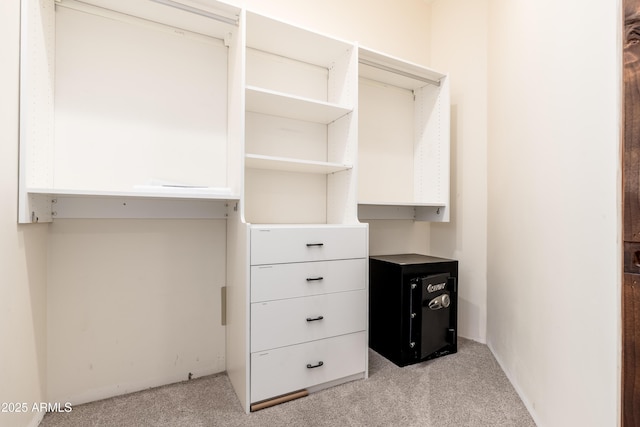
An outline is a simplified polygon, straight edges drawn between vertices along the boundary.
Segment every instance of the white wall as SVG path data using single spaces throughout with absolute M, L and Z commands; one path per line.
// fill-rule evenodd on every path
M 27 403 L 28 409 L 26 413 L 0 413 L 0 425 L 8 427 L 31 425 L 36 425 L 43 414 L 32 412 L 32 404 L 45 401 L 46 375 L 46 349 L 45 322 L 47 225 L 37 225 L 26 227 L 17 225 L 18 94 L 19 60 L 19 0 L 5 1 L 0 2 L 0 57 L 2 61 L 0 68 L 0 148 L 0 194 L 3 198 L 0 207 L 0 402 Z
M 618 378 L 620 319 L 620 204 L 619 189 L 620 113 L 619 84 L 621 76 L 618 16 L 620 1 L 542 0 L 537 1 L 491 0 L 489 11 L 488 208 L 488 314 L 487 341 L 540 426 L 616 426 L 618 421 Z
M 47 345 L 48 399 L 55 401 L 69 401 L 76 404 L 168 383 L 187 380 L 190 372 L 196 377 L 225 370 L 225 330 L 221 323 L 220 288 L 225 284 L 225 266 L 226 224 L 224 220 L 57 220 L 50 225 L 47 312 Z
M 619 48 L 616 44 L 618 2 L 593 2 L 436 0 L 431 7 L 431 66 L 450 73 L 452 88 L 452 223 L 431 225 L 431 253 L 460 259 L 460 335 L 483 341 L 485 316 L 489 317 L 485 339 L 541 426 L 583 425 L 588 427 L 618 424 L 619 280 L 618 118 Z
M 432 223 L 431 228 L 431 254 L 459 260 L 459 335 L 481 342 L 486 341 L 487 291 L 486 271 L 487 267 L 487 57 L 488 29 L 488 0 L 437 0 L 432 5 L 431 26 L 431 67 L 450 74 L 451 88 L 451 221 L 447 223 Z

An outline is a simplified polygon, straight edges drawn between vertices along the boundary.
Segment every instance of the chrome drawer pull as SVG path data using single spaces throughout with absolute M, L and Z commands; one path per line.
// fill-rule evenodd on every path
M 322 320 L 325 317 L 321 316 L 319 316 L 315 318 L 306 318 L 306 321 L 309 322 Z
M 307 364 L 306 366 L 309 370 L 310 369 L 316 368 L 324 365 L 323 361 L 319 361 L 316 365 Z
M 317 277 L 311 278 L 306 278 L 306 281 L 310 282 L 313 281 L 319 281 L 323 280 L 323 277 L 321 276 Z
M 309 247 L 315 247 L 313 246 L 321 247 L 325 244 L 321 243 L 307 243 L 306 246 Z

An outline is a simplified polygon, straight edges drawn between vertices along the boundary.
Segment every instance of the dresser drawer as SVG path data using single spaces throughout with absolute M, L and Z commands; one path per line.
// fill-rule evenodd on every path
M 298 227 L 284 226 L 280 227 L 274 226 L 265 227 L 253 226 L 251 230 L 251 265 L 255 265 L 328 260 L 336 259 L 365 258 L 367 254 L 367 226 L 330 226 Z
M 367 269 L 368 264 L 366 258 L 341 260 L 283 264 L 251 266 L 251 302 L 255 302 L 315 295 L 336 292 L 365 289 L 366 285 Z
M 266 351 L 251 354 L 251 402 L 255 402 L 276 396 L 356 374 L 365 371 L 367 346 L 365 331 L 352 334 Z
M 253 352 L 279 347 L 365 330 L 367 319 L 367 303 L 365 290 L 360 290 L 305 297 L 255 303 L 251 304 L 251 352 Z

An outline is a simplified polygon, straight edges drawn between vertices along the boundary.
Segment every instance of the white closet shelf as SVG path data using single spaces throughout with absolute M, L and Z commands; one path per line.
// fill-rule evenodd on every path
M 354 109 L 331 103 L 292 95 L 252 86 L 246 86 L 246 110 L 248 111 L 300 120 L 324 124 L 328 124 L 349 113 Z
M 272 170 L 292 172 L 323 174 L 328 174 L 351 169 L 352 165 L 336 163 L 313 161 L 282 157 L 269 156 L 253 154 L 247 154 L 245 157 L 245 164 L 247 168 Z
M 438 202 L 429 203 L 409 202 L 366 202 L 362 201 L 358 203 L 358 218 L 362 220 L 393 219 L 410 219 L 420 221 L 442 221 L 442 219 L 447 217 L 447 207 L 446 203 Z
M 213 0 L 201 4 L 190 6 L 177 1 L 156 0 L 143 2 L 126 0 L 56 0 L 56 4 L 82 11 L 112 18 L 119 14 L 118 20 L 135 21 L 146 26 L 151 26 L 157 23 L 179 29 L 190 31 L 194 33 L 224 39 L 231 29 L 238 26 L 238 21 L 240 13 L 240 8 Z
M 447 205 L 443 202 L 428 202 L 424 203 L 420 202 L 389 202 L 367 201 L 359 201 L 358 204 L 361 205 L 384 206 L 399 206 L 422 207 L 443 207 Z
M 240 200 L 240 195 L 233 195 L 230 189 L 226 188 L 196 187 L 158 186 L 148 186 L 144 185 L 129 191 L 78 190 L 74 189 L 32 188 L 27 189 L 27 193 L 53 196 L 76 197 L 112 197 L 145 198 L 180 199 L 230 200 Z
M 428 84 L 438 84 L 446 75 L 431 69 L 378 52 L 364 47 L 359 47 L 359 77 L 380 82 L 386 84 L 411 90 L 417 89 Z
M 246 17 L 247 39 L 247 46 L 255 49 L 304 62 L 328 68 L 342 55 L 353 48 L 353 43 L 341 40 L 268 17 L 247 11 Z
M 165 191 L 95 191 L 60 189 L 30 188 L 28 192 L 28 200 L 31 222 L 50 222 L 55 218 L 116 218 L 120 219 L 129 218 L 164 219 L 225 219 L 227 215 L 227 207 L 230 202 L 239 200 L 239 196 L 230 193 L 224 194 L 210 192 L 206 193 L 189 192 L 173 189 Z

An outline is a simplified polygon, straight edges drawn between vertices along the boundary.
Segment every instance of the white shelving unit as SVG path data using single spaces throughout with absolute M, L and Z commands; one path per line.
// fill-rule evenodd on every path
M 247 32 L 246 67 L 245 201 L 244 212 L 249 223 L 335 223 L 356 222 L 354 162 L 356 156 L 357 52 L 353 44 L 321 35 L 247 11 L 246 28 Z
M 303 390 L 310 392 L 367 376 L 366 316 L 368 235 L 367 225 L 358 223 L 356 193 L 357 122 L 357 51 L 355 45 L 246 11 L 246 53 L 244 190 L 239 209 L 230 213 L 228 228 L 229 259 L 227 356 L 229 377 L 245 411 L 281 395 Z
M 228 57 L 237 49 L 239 9 L 216 1 L 208 2 L 206 7 L 195 8 L 179 2 L 162 3 L 145 0 L 126 1 L 122 0 L 46 1 L 24 0 L 22 6 L 20 197 L 19 222 L 51 221 L 59 205 L 53 208 L 51 201 L 75 200 L 65 211 L 76 217 L 86 210 L 71 212 L 82 197 L 126 203 L 138 199 L 136 216 L 154 218 L 163 207 L 150 201 L 161 200 L 186 207 L 187 201 L 206 199 L 220 208 L 229 200 L 239 200 L 241 180 L 236 177 L 239 167 L 238 144 L 230 144 L 229 131 L 230 104 L 228 74 L 235 72 Z M 150 184 L 159 180 L 174 183 L 172 187 Z M 123 214 L 109 209 L 100 217 Z
M 450 104 L 448 76 L 430 69 L 363 47 L 359 47 L 359 168 L 358 185 L 359 219 L 407 219 L 438 222 L 449 221 Z
M 22 0 L 19 223 L 48 222 L 58 218 L 223 218 L 227 219 L 226 370 L 245 411 L 258 402 L 302 389 L 313 391 L 368 376 L 367 341 L 368 226 L 358 219 L 449 220 L 449 101 L 447 76 L 387 55 L 214 0 Z

